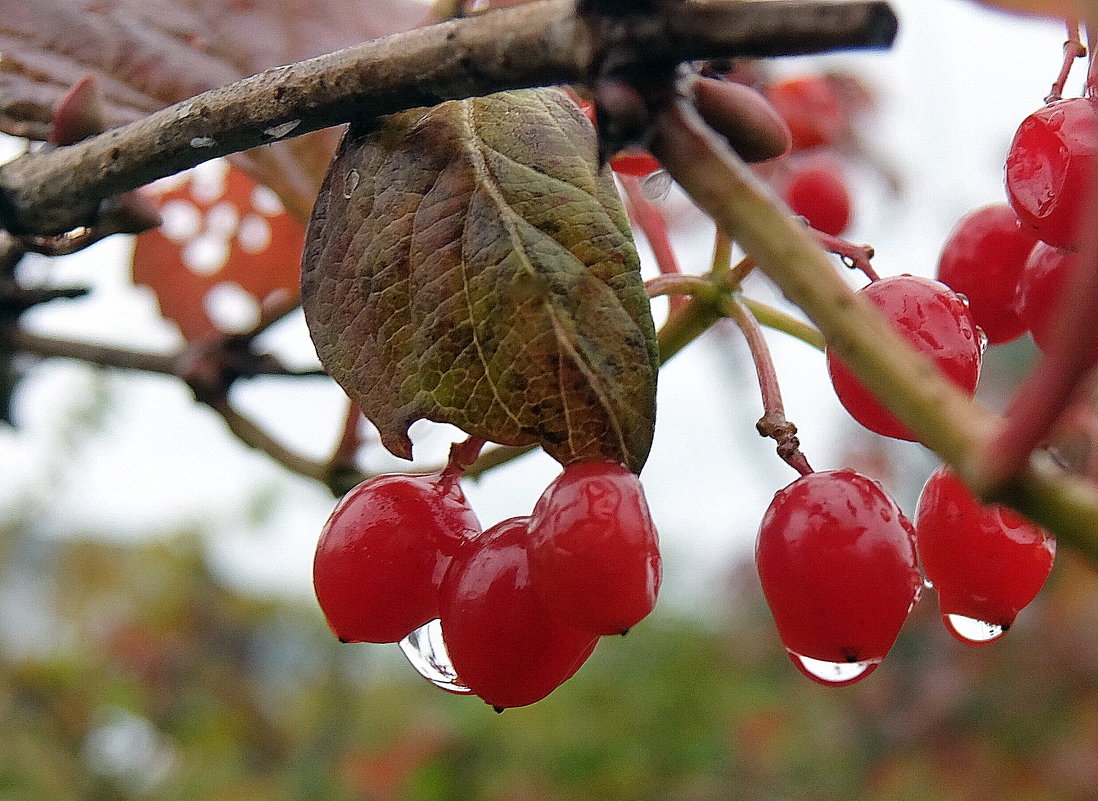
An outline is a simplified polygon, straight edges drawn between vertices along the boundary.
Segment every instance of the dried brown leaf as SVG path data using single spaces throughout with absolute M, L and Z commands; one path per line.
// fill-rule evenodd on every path
M 377 427 L 391 452 L 410 459 L 409 424 L 421 418 L 454 424 L 469 433 L 514 446 L 537 443 L 562 463 L 606 458 L 640 470 L 651 444 L 657 360 L 655 334 L 629 228 L 609 172 L 598 172 L 594 131 L 579 109 L 560 91 L 533 89 L 450 103 L 393 116 L 373 127 L 355 126 L 347 134 L 326 178 L 309 229 L 303 267 L 303 304 L 320 360 Z

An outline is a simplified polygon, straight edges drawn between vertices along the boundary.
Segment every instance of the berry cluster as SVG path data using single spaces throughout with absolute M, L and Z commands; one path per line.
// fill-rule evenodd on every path
M 1060 296 L 1078 265 L 1077 251 L 1084 233 L 1081 222 L 1098 159 L 1098 103 L 1086 96 L 1051 102 L 1026 118 L 1017 129 L 1006 159 L 1007 204 L 997 204 L 974 210 L 959 221 L 944 245 L 938 267 L 938 278 L 969 298 L 974 317 L 993 344 L 1011 341 L 1029 330 L 1039 348 L 1049 350 L 1055 337 L 1055 314 Z M 1091 358 L 1098 363 L 1098 339 Z
M 361 483 L 340 502 L 322 531 L 314 560 L 313 577 L 317 598 L 333 632 L 344 642 L 400 642 L 416 668 L 445 689 L 474 693 L 498 709 L 530 704 L 546 696 L 582 666 L 600 635 L 623 634 L 652 611 L 662 575 L 658 541 L 638 479 L 624 468 L 611 463 L 579 463 L 568 466 L 544 492 L 530 516 L 507 519 L 483 532 L 454 475 L 387 475 Z
M 762 587 L 781 638 L 794 664 L 810 679 L 832 686 L 848 685 L 869 675 L 889 652 L 925 583 L 937 590 L 943 623 L 958 639 L 974 645 L 993 641 L 1010 626 L 1020 609 L 1033 600 L 1051 570 L 1056 545 L 1048 534 L 1005 508 L 981 505 L 944 466 L 934 473 L 923 488 L 913 526 L 877 482 L 849 469 L 807 473 L 776 494 L 762 520 L 756 548 L 756 561 Z

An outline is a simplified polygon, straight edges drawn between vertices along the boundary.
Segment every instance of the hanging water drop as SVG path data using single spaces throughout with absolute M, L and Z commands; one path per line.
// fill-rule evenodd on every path
M 795 665 L 805 676 L 822 685 L 836 687 L 852 684 L 863 679 L 872 673 L 880 663 L 880 659 L 861 662 L 829 662 L 804 656 L 788 650 L 789 657 Z
M 956 614 L 947 613 L 942 615 L 943 622 L 947 629 L 960 641 L 971 645 L 981 645 L 988 644 L 997 640 L 1004 634 L 1008 627 L 1003 625 L 995 624 Z
M 434 619 L 415 630 L 399 642 L 399 646 L 407 659 L 420 675 L 442 689 L 453 693 L 467 693 L 471 690 L 462 683 L 451 661 L 443 639 L 440 619 Z
M 648 200 L 654 202 L 664 200 L 670 192 L 673 182 L 673 180 L 667 171 L 661 169 L 653 172 L 641 179 L 640 183 L 643 196 Z
M 360 175 L 357 169 L 352 169 L 346 174 L 345 179 L 343 195 L 346 199 L 351 198 L 353 193 L 360 183 Z
M 989 337 L 981 327 L 977 326 L 976 330 L 977 332 L 979 346 L 981 355 L 985 353 L 989 343 Z

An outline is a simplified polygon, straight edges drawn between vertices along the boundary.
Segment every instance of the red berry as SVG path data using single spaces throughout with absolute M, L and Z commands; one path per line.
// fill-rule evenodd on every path
M 547 489 L 538 502 L 531 517 L 531 570 L 538 595 L 547 610 L 570 625 L 598 634 L 622 634 L 648 615 L 655 603 L 661 579 L 661 561 L 657 535 L 638 478 L 623 467 L 612 463 L 578 463 L 567 467 Z
M 845 127 L 843 102 L 828 80 L 820 76 L 801 76 L 777 82 L 766 87 L 764 94 L 789 126 L 793 150 L 804 149 L 833 144 L 839 139 Z
M 456 482 L 442 482 L 437 475 L 387 475 L 362 482 L 341 500 L 323 528 L 314 558 L 313 579 L 317 598 L 332 631 L 345 642 L 397 642 L 426 622 L 439 616 L 438 587 L 449 561 L 462 543 L 480 534 L 480 525 Z
M 545 697 L 578 669 L 593 649 L 598 635 L 572 627 L 552 616 L 542 606 L 532 585 L 527 546 L 529 541 L 528 518 L 520 517 L 498 523 L 454 557 L 440 588 L 441 623 L 443 638 L 458 679 L 486 702 L 500 709 L 531 704 Z
M 965 301 L 942 283 L 921 277 L 903 275 L 874 280 L 860 291 L 879 309 L 903 337 L 931 360 L 968 395 L 973 395 L 979 378 L 983 347 L 982 336 L 975 324 Z M 898 439 L 915 440 L 915 436 L 870 393 L 829 348 L 826 352 L 827 367 L 840 402 L 855 419 L 872 431 Z
M 969 299 L 972 316 L 993 344 L 1008 342 L 1025 332 L 1026 326 L 1015 310 L 1015 297 L 1026 259 L 1038 240 L 1031 229 L 1022 227 L 1012 209 L 1007 204 L 993 204 L 970 212 L 957 223 L 943 247 L 938 266 L 938 279 Z
M 922 586 L 917 568 L 911 525 L 877 482 L 851 470 L 809 473 L 778 492 L 763 517 L 756 547 L 756 558 L 761 584 L 782 640 L 797 666 L 813 679 L 830 684 L 844 684 L 866 676 L 889 652 Z M 799 656 L 824 663 L 835 672 L 820 670 L 818 665 Z
M 620 152 L 610 159 L 610 165 L 613 170 L 620 174 L 638 177 L 644 177 L 662 168 L 660 162 L 646 150 L 635 148 L 631 148 Z
M 1035 597 L 1051 571 L 1055 552 L 1055 541 L 1043 530 L 1009 509 L 996 505 L 982 505 L 947 467 L 942 466 L 933 473 L 922 490 L 915 517 L 917 551 L 923 570 L 938 592 L 940 610 L 949 630 L 966 642 L 985 642 L 995 638 L 1011 625 L 1019 611 Z M 984 623 L 986 635 L 978 641 L 963 635 L 965 620 Z
M 1073 252 L 1056 248 L 1041 242 L 1034 247 L 1025 264 L 1016 299 L 1019 316 L 1026 324 L 1039 348 L 1046 351 L 1053 345 L 1055 338 L 1055 317 L 1057 309 L 1066 287 L 1079 266 L 1079 255 Z M 1092 349 L 1092 359 L 1098 363 L 1098 338 Z
M 851 198 L 844 179 L 837 165 L 826 162 L 813 161 L 793 168 L 784 186 L 783 197 L 793 212 L 805 218 L 813 229 L 839 237 L 847 230 L 851 216 Z
M 1042 240 L 1057 247 L 1073 247 L 1079 245 L 1080 220 L 1091 191 L 1098 151 L 1098 105 L 1088 98 L 1073 98 L 1052 103 L 1031 114 L 1022 122 L 1013 139 L 1006 161 L 1006 186 L 1009 201 L 1022 223 L 1033 228 Z

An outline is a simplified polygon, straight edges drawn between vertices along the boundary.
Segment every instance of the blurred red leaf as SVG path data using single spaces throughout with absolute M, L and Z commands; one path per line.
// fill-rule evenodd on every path
M 162 315 L 175 323 L 189 342 L 218 333 L 246 329 L 256 322 L 259 307 L 251 304 L 250 298 L 260 305 L 281 296 L 297 295 L 300 259 L 304 238 L 304 225 L 283 210 L 275 194 L 257 184 L 242 171 L 219 162 L 153 185 L 147 192 L 158 202 L 165 225 L 137 237 L 132 270 L 133 282 L 150 287 L 156 295 Z

